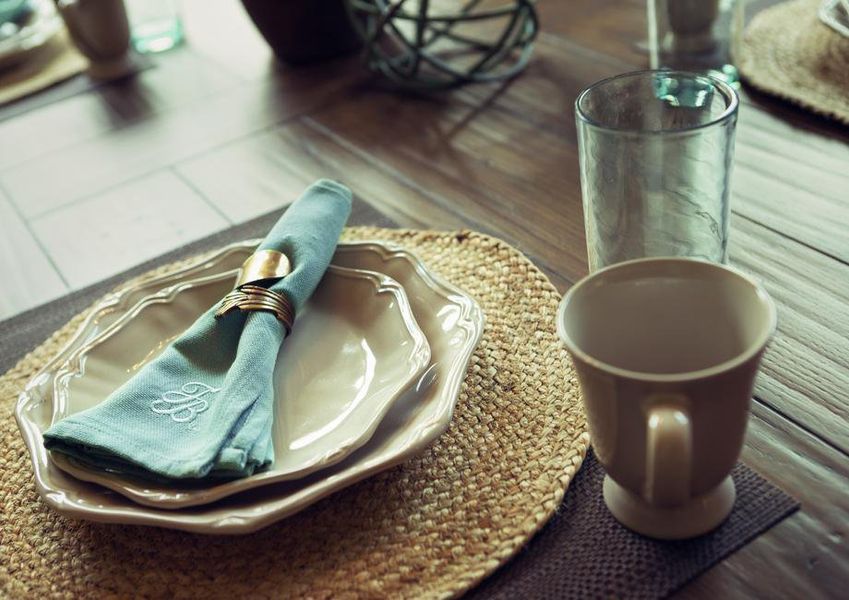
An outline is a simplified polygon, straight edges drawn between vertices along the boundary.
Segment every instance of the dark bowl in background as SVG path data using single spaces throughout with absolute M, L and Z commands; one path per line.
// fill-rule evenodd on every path
M 355 52 L 362 47 L 362 42 L 351 23 L 342 0 L 241 0 L 250 17 L 279 60 L 292 65 L 308 64 Z

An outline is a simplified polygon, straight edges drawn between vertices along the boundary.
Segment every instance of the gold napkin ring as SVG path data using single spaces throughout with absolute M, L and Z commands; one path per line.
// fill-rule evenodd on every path
M 234 289 L 223 298 L 214 317 L 219 318 L 234 310 L 271 312 L 285 326 L 287 335 L 291 333 L 295 315 L 294 308 L 286 296 L 255 284 L 275 282 L 291 273 L 291 263 L 286 255 L 276 250 L 261 250 L 248 257 L 241 269 Z
M 256 285 L 246 284 L 231 291 L 223 298 L 219 307 L 215 314 L 215 318 L 220 318 L 232 311 L 238 309 L 244 311 L 262 311 L 271 312 L 284 326 L 288 336 L 291 332 L 294 320 L 294 310 L 288 299 L 284 295 Z
M 255 252 L 242 265 L 235 287 L 238 288 L 246 284 L 255 284 L 272 280 L 278 280 L 290 274 L 291 270 L 291 263 L 286 255 L 276 250 L 267 249 Z

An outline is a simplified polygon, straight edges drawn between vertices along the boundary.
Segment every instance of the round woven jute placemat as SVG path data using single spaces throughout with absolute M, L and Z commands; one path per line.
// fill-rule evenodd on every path
M 72 334 L 81 318 L 72 320 L 0 378 L 0 440 L 0 597 L 70 597 L 139 596 L 352 598 L 357 597 L 449 597 L 461 594 L 506 562 L 554 513 L 587 451 L 589 439 L 577 381 L 566 353 L 555 334 L 555 315 L 560 295 L 543 274 L 519 252 L 500 240 L 470 232 L 434 232 L 354 228 L 345 231 L 344 239 L 381 239 L 398 243 L 415 252 L 432 270 L 476 297 L 487 317 L 485 332 L 471 360 L 450 427 L 430 448 L 403 464 L 335 494 L 300 513 L 256 533 L 240 537 L 206 536 L 161 529 L 97 524 L 67 519 L 49 510 L 36 494 L 28 455 L 11 413 L 19 390 Z
M 745 31 L 739 67 L 744 80 L 759 90 L 783 98 L 815 112 L 849 124 L 849 40 L 823 23 L 817 15 L 821 0 L 792 0 L 764 10 L 756 15 Z

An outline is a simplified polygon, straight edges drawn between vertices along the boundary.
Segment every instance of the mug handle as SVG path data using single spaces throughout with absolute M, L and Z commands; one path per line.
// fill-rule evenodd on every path
M 671 507 L 685 504 L 690 499 L 690 484 L 692 461 L 692 432 L 691 421 L 686 409 L 686 398 L 678 395 L 666 395 L 649 397 L 647 425 L 645 499 L 653 505 Z

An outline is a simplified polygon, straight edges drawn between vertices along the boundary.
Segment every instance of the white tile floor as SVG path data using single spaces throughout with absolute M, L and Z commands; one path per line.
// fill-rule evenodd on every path
M 272 131 L 227 143 L 208 153 L 134 177 L 123 176 L 123 182 L 76 197 L 67 194 L 68 182 L 52 177 L 35 158 L 8 170 L 0 168 L 0 320 L 101 280 L 192 241 L 290 203 L 312 176 L 281 163 L 282 148 L 275 149 L 277 134 Z M 75 181 L 93 180 L 109 170 L 109 164 L 82 161 L 74 151 L 89 144 L 85 142 L 50 154 L 55 162 L 63 156 L 75 157 Z M 142 147 L 150 139 L 146 137 L 114 142 L 131 155 L 149 151 Z M 20 165 L 39 181 L 27 180 L 23 187 L 9 186 L 9 172 L 20 173 Z M 121 131 L 110 131 L 107 136 L 122 137 Z M 32 198 L 49 198 L 50 202 L 34 202 Z M 5 190 L 15 189 L 15 202 Z M 36 186 L 44 194 L 31 193 Z
M 280 140 L 280 135 L 277 130 L 271 130 L 228 145 L 180 164 L 176 169 L 187 181 L 191 181 L 199 192 L 224 213 L 227 218 L 235 222 L 267 213 L 280 205 L 293 202 L 299 191 L 315 179 L 300 169 L 291 167 L 285 159 L 286 149 Z
M 273 91 L 275 83 L 267 79 L 272 54 L 238 2 L 208 2 L 204 0 L 183 0 L 189 45 L 156 58 L 156 67 L 142 72 L 129 88 L 118 86 L 81 94 L 0 122 L 0 317 L 1 321 L 221 229 L 290 203 L 311 177 L 283 163 L 278 139 L 270 131 L 300 108 Z M 221 12 L 212 22 L 228 23 L 228 30 L 239 29 L 240 45 L 221 44 L 221 31 L 202 27 L 209 19 L 190 19 L 199 10 Z M 33 136 L 32 131 L 49 132 L 43 136 Z
M 142 72 L 128 88 L 119 86 L 81 94 L 0 122 L 0 316 L 2 320 L 103 279 L 177 247 L 290 202 L 300 183 L 290 172 L 281 175 L 292 188 L 283 195 L 276 174 L 263 180 L 266 191 L 258 201 L 228 180 L 228 153 L 237 152 L 259 162 L 273 160 L 261 143 L 232 150 L 228 147 L 283 119 L 291 109 L 284 103 L 269 102 L 267 81 L 271 54 L 238 2 L 208 2 L 204 0 L 181 0 L 190 45 L 155 58 L 156 67 Z M 208 22 L 221 22 L 239 30 L 240 45 L 221 44 L 221 31 L 203 27 Z M 190 18 L 200 10 L 221 13 L 216 20 Z M 250 180 L 251 172 L 236 172 L 229 175 Z M 221 154 L 202 159 L 213 148 L 219 148 Z M 32 131 L 49 132 L 43 136 L 33 136 Z
M 50 257 L 42 248 L 39 241 L 32 233 L 28 225 L 19 215 L 12 203 L 0 193 L 0 321 L 30 307 L 46 302 L 67 292 L 69 288 L 66 282 L 55 267 Z
M 235 113 L 225 106 L 205 111 L 194 108 L 194 114 L 187 120 L 185 107 L 166 105 L 154 119 L 143 118 L 130 124 L 109 122 L 110 107 L 94 103 L 87 94 L 70 100 L 69 108 L 60 108 L 64 103 L 48 106 L 19 117 L 53 133 L 42 144 L 21 134 L 28 128 L 14 118 L 0 124 L 0 321 L 58 297 L 101 280 L 192 241 L 291 202 L 304 182 L 289 170 L 269 178 L 268 161 L 276 161 L 263 143 L 244 144 L 244 139 L 256 130 L 256 121 L 245 122 L 237 115 L 221 120 L 214 115 Z M 229 168 L 228 161 L 236 155 L 265 166 L 266 176 L 259 183 L 249 167 Z M 237 87 L 213 95 L 207 106 L 225 103 L 230 95 L 261 94 L 262 89 Z M 210 143 L 218 149 L 198 152 L 196 148 Z M 267 121 L 272 125 L 279 116 L 271 109 Z M 248 193 L 252 187 L 265 190 L 260 194 Z
M 197 131 L 173 130 L 164 125 L 175 112 L 186 115 L 180 107 L 155 118 L 104 130 L 100 114 L 76 120 L 88 130 L 76 131 L 60 126 L 70 114 L 51 105 L 23 116 L 37 123 L 51 123 L 58 118 L 56 134 L 42 146 L 44 154 L 28 139 L 21 138 L 21 152 L 0 151 L 0 321 L 28 309 L 111 276 L 199 238 L 289 204 L 314 179 L 334 172 L 326 164 L 288 164 L 294 147 L 284 125 L 256 131 L 253 123 L 242 136 L 237 116 L 227 137 L 217 138 L 227 126 L 205 136 L 199 120 Z M 211 149 L 191 154 L 193 140 L 209 142 L 210 134 L 218 143 Z M 90 103 L 77 103 L 71 112 L 94 110 Z M 0 137 L 7 126 L 15 120 L 0 123 Z
M 242 218 L 230 208 L 234 221 L 225 217 L 220 210 L 200 195 L 180 176 L 170 170 L 162 170 L 68 204 L 27 221 L 6 197 L 0 198 L 0 320 L 101 280 L 149 259 L 247 218 Z
M 219 212 L 172 172 L 164 171 L 113 188 L 107 191 L 63 207 L 31 221 L 32 230 L 70 287 L 75 289 L 97 282 L 107 273 L 122 271 L 138 263 L 157 256 L 173 248 L 176 240 L 185 243 L 227 226 L 228 222 Z

